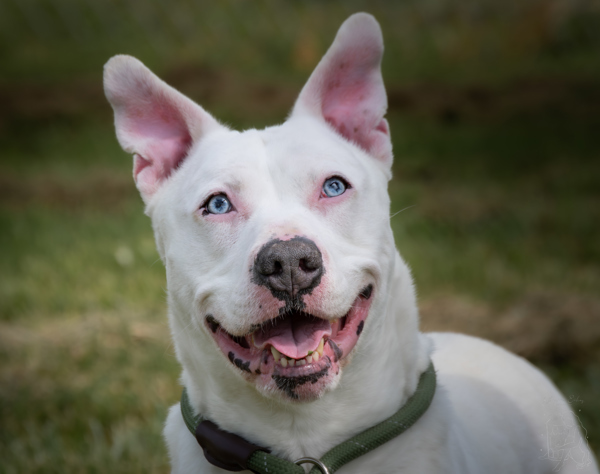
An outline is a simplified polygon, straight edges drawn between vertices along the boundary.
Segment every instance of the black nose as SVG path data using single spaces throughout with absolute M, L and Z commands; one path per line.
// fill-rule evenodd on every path
M 321 252 L 313 241 L 303 237 L 298 236 L 286 241 L 275 239 L 270 241 L 264 245 L 257 255 L 254 266 L 254 281 L 269 288 L 275 297 L 283 299 L 289 296 L 294 297 L 300 294 L 305 294 L 318 285 L 324 272 Z

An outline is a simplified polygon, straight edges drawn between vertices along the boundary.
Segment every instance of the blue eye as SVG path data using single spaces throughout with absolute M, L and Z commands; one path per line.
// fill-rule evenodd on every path
M 226 195 L 220 194 L 219 195 L 215 195 L 210 198 L 206 205 L 206 210 L 205 208 L 204 214 L 224 214 L 230 212 L 232 208 L 231 204 Z
M 333 177 L 326 180 L 323 186 L 323 192 L 326 197 L 333 197 L 338 196 L 344 193 L 348 187 L 349 187 L 345 181 L 338 177 Z

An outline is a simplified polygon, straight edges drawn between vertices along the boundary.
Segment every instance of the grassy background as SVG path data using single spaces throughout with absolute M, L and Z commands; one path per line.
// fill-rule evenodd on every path
M 0 7 L 0 328 L 0 472 L 165 472 L 169 468 L 160 433 L 167 407 L 179 398 L 178 371 L 166 324 L 164 271 L 155 250 L 150 225 L 131 179 L 131 160 L 116 145 L 110 111 L 101 91 L 101 66 L 113 53 L 133 53 L 173 85 L 237 128 L 266 125 L 283 120 L 302 84 L 327 47 L 340 23 L 353 11 L 368 10 L 381 21 L 386 41 L 384 72 L 390 103 L 389 117 L 395 152 L 392 213 L 413 205 L 391 219 L 399 249 L 414 271 L 424 328 L 459 331 L 487 337 L 539 364 L 571 399 L 595 451 L 600 453 L 600 139 L 600 4 L 596 1 L 527 0 L 460 2 L 455 0 L 258 2 L 224 1 L 207 6 L 195 1 L 145 1 L 5 0 Z

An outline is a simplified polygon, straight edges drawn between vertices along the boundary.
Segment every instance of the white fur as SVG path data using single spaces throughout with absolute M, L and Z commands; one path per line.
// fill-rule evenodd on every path
M 395 249 L 389 218 L 389 200 L 386 189 L 390 175 L 391 149 L 385 119 L 385 95 L 378 68 L 383 45 L 376 21 L 366 14 L 352 16 L 342 27 L 333 46 L 305 87 L 290 118 L 282 125 L 261 130 L 232 131 L 217 123 L 209 114 L 164 84 L 134 59 L 121 56 L 107 63 L 105 87 L 115 110 L 118 135 L 125 149 L 152 163 L 139 174 L 160 167 L 137 181 L 154 226 L 158 250 L 167 269 L 169 318 L 178 359 L 183 366 L 182 383 L 187 387 L 193 408 L 218 425 L 291 460 L 304 456 L 319 457 L 334 446 L 390 416 L 414 393 L 419 377 L 433 357 L 438 376 L 438 389 L 430 408 L 418 423 L 396 439 L 341 468 L 339 473 L 549 473 L 556 466 L 544 456 L 548 410 L 573 418 L 565 401 L 545 376 L 527 362 L 490 343 L 458 334 L 420 334 L 414 288 L 409 270 Z M 327 264 L 324 297 L 310 309 L 333 318 L 345 315 L 365 281 L 375 283 L 374 298 L 364 330 L 345 367 L 318 400 L 298 402 L 256 388 L 222 354 L 202 321 L 207 312 L 218 314 L 221 325 L 233 334 L 260 320 L 255 286 L 247 273 L 258 250 L 272 235 L 303 235 L 317 242 Z M 197 442 L 184 425 L 178 404 L 169 411 L 165 432 L 174 473 L 225 473 L 207 462 Z M 162 118 L 147 117 L 142 128 L 137 127 L 138 110 L 153 111 L 148 102 L 169 111 L 183 107 L 183 112 L 166 121 L 173 132 L 194 138 L 186 159 L 171 170 L 177 156 L 161 157 L 171 149 L 154 143 L 147 135 Z M 352 97 L 354 82 L 340 95 L 356 106 L 350 113 L 327 92 L 333 61 L 352 60 L 358 50 L 367 60 L 357 66 L 360 97 Z M 352 194 L 335 206 L 321 207 L 310 200 L 328 176 L 340 173 L 353 185 Z M 215 191 L 234 196 L 239 212 L 218 222 L 202 217 L 196 210 Z M 340 123 L 345 120 L 364 128 L 354 137 L 342 136 Z M 558 467 L 558 472 L 575 472 L 575 463 L 569 459 Z M 587 451 L 589 462 L 578 472 L 594 474 L 597 470 Z M 149 83 L 147 95 L 141 96 L 130 88 Z M 361 112 L 366 120 L 351 122 Z

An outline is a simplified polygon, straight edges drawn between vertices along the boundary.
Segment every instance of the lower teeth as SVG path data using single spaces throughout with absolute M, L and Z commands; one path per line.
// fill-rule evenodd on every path
M 300 359 L 295 359 L 289 358 L 282 354 L 273 347 L 271 345 L 271 352 L 276 363 L 277 363 L 283 367 L 290 367 L 301 366 L 315 362 L 317 362 L 322 355 L 322 353 L 324 346 L 324 339 L 322 339 L 317 349 L 310 351 L 308 355 L 304 358 Z

